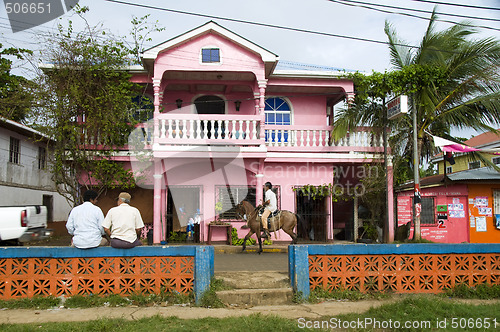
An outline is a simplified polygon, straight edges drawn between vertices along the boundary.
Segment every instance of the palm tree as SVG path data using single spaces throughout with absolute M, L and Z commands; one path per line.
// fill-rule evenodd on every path
M 385 32 L 388 38 L 391 61 L 394 71 L 384 74 L 384 79 L 372 81 L 376 93 L 372 96 L 376 97 L 387 92 L 398 90 L 411 96 L 410 113 L 416 112 L 417 118 L 418 155 L 421 160 L 428 160 L 436 152 L 431 135 L 441 136 L 460 143 L 458 138 L 453 137 L 450 132 L 451 128 L 466 129 L 470 128 L 481 131 L 496 131 L 492 126 L 500 122 L 500 42 L 494 38 L 472 39 L 477 32 L 472 26 L 466 23 L 458 24 L 442 31 L 435 31 L 436 14 L 432 13 L 426 32 L 418 47 L 413 47 L 398 37 L 393 26 L 386 21 Z M 361 102 L 356 102 L 337 116 L 333 137 L 345 136 L 346 131 L 359 125 L 380 125 L 383 121 L 383 108 L 380 102 L 369 105 L 366 99 L 360 98 Z M 402 117 L 391 123 L 393 147 L 393 153 L 403 155 L 405 160 L 412 160 L 413 149 L 412 142 L 413 125 L 410 117 Z M 490 165 L 492 163 L 476 153 L 475 157 Z M 416 234 L 415 240 L 419 238 L 420 234 Z

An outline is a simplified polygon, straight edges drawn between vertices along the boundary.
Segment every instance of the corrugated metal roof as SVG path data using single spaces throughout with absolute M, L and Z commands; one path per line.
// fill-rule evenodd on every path
M 453 181 L 481 180 L 500 180 L 500 173 L 496 171 L 492 168 L 486 167 L 481 167 L 483 168 L 472 169 L 454 173 L 448 174 L 447 175 L 448 178 Z

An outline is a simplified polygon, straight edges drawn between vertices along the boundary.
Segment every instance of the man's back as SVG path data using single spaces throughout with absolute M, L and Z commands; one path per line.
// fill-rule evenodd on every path
M 72 209 L 67 222 L 66 226 L 70 234 L 73 235 L 73 243 L 76 248 L 90 248 L 99 246 L 104 232 L 102 227 L 102 223 L 104 216 L 101 209 L 90 202 L 84 202 L 84 203 Z
M 103 226 L 111 230 L 111 238 L 115 238 L 130 242 L 134 242 L 137 238 L 136 230 L 144 227 L 142 218 L 138 209 L 125 203 L 123 203 L 118 206 L 111 208 L 108 213 L 103 223 Z

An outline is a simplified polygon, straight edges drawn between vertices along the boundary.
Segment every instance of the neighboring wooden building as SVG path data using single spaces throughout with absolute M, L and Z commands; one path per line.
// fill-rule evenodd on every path
M 49 139 L 41 133 L 22 124 L 0 117 L 0 206 L 43 205 L 48 206 L 49 221 L 66 221 L 68 215 L 71 208 L 65 199 L 57 193 L 54 182 L 46 168 L 50 151 L 47 150 Z

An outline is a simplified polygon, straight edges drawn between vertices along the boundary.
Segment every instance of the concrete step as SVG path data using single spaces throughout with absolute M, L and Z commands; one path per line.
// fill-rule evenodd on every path
M 236 289 L 216 292 L 219 299 L 224 303 L 230 306 L 244 306 L 273 305 L 292 304 L 293 292 L 291 288 L 277 288 L 275 289 Z
M 288 273 L 271 271 L 249 271 L 247 272 L 239 271 L 237 272 L 216 272 L 215 277 L 222 280 L 229 287 L 237 289 L 273 289 L 290 288 L 290 282 L 288 277 Z

